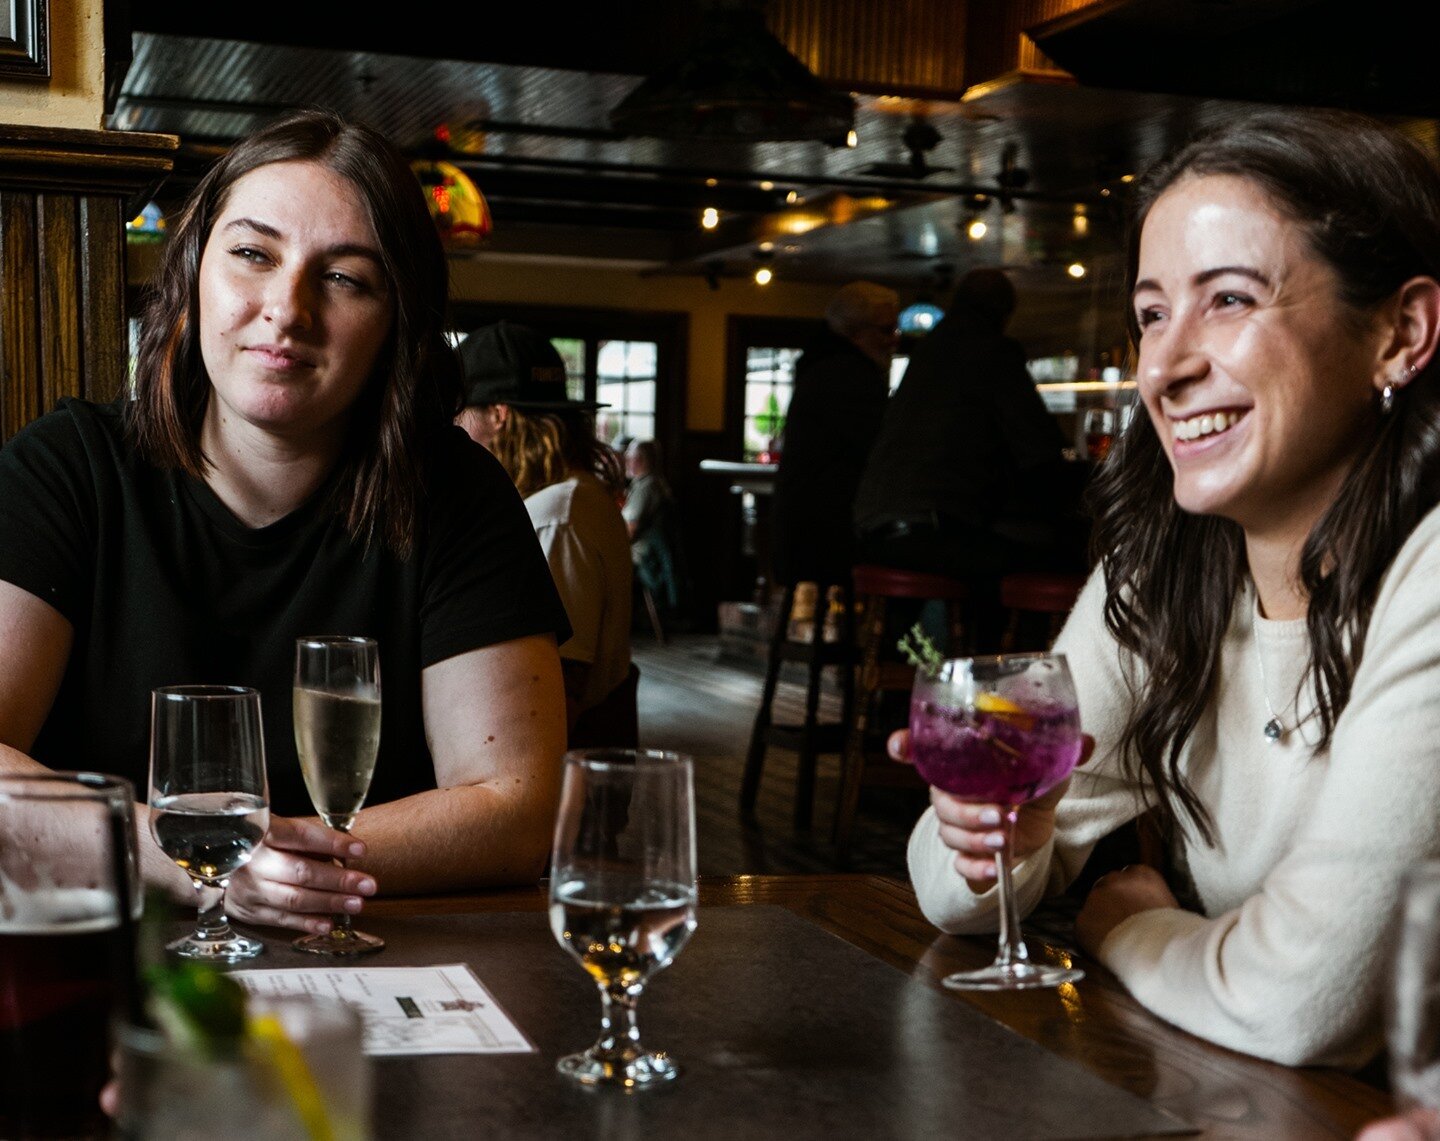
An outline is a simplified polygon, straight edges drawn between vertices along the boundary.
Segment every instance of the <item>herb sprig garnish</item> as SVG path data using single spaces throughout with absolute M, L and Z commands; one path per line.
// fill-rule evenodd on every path
M 917 668 L 927 678 L 932 680 L 937 677 L 945 659 L 944 654 L 937 648 L 918 622 L 897 642 L 897 647 L 909 663 Z

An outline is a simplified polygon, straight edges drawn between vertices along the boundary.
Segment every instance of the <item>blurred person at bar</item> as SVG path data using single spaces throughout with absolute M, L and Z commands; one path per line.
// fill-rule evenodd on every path
M 630 442 L 624 453 L 629 484 L 622 510 L 629 536 L 636 580 L 649 592 L 663 615 L 673 618 L 682 606 L 686 579 L 674 496 L 661 471 L 658 442 L 652 439 L 635 439 Z
M 889 369 L 898 338 L 899 296 L 890 288 L 859 280 L 841 287 L 825 307 L 825 327 L 807 347 L 796 363 L 793 394 L 786 414 L 781 452 L 772 501 L 772 555 L 776 579 L 785 585 L 812 580 L 821 584 L 847 582 L 855 552 L 851 516 L 861 472 L 874 441 L 889 392 Z
M 1405 868 L 1440 853 L 1440 516 L 1440 174 L 1430 156 L 1401 134 L 1359 115 L 1280 109 L 1228 122 L 1156 165 L 1137 186 L 1129 270 L 1130 323 L 1144 408 L 1116 443 L 1095 484 L 1097 567 L 1055 647 L 1069 658 L 1094 756 L 1063 789 L 1022 807 L 1013 842 L 1022 912 L 1077 880 L 1096 843 L 1145 814 L 1158 838 L 1157 858 L 1102 875 L 1089 889 L 1075 926 L 1078 942 L 1154 1013 L 1201 1038 L 1282 1063 L 1362 1067 L 1380 1050 L 1389 935 Z M 993 851 L 1006 843 L 998 805 L 967 803 L 932 789 L 932 804 L 911 835 L 909 866 L 924 913 L 947 932 L 978 931 L 996 924 Z
M 489 449 L 508 472 L 524 500 L 574 631 L 561 647 L 570 746 L 636 746 L 635 678 L 631 659 L 632 568 L 629 536 L 618 504 L 626 492 L 621 458 L 595 435 L 593 412 L 605 405 L 567 397 L 565 365 L 548 338 L 527 326 L 504 320 L 472 331 L 460 345 L 465 405 L 456 420 L 476 441 Z
M 982 267 L 965 274 L 957 284 L 943 319 L 922 339 L 911 356 L 902 381 L 887 406 L 857 490 L 854 511 L 860 561 L 967 580 L 972 588 L 971 620 L 978 646 L 993 647 L 999 635 L 998 581 L 1004 573 L 1026 569 L 1051 569 L 1061 562 L 1061 521 L 1068 499 L 1063 433 L 1043 402 L 1027 370 L 1022 345 L 1004 332 L 1018 304 L 1015 288 L 1003 270 Z M 1083 546 L 1072 561 L 1083 564 Z
M 228 886 L 231 917 L 321 932 L 372 894 L 442 891 L 535 880 L 546 860 L 564 742 L 563 690 L 556 644 L 569 628 L 520 498 L 499 463 L 452 425 L 460 396 L 455 354 L 446 341 L 447 259 L 407 161 L 380 133 L 323 111 L 283 116 L 233 147 L 202 177 L 167 240 L 145 310 L 133 398 L 103 405 L 70 398 L 11 438 L 0 455 L 0 769 L 22 772 L 44 767 L 109 771 L 146 788 L 151 689 L 180 682 L 249 685 L 261 690 L 272 814 L 267 838 Z M 296 637 L 327 632 L 376 637 L 385 677 L 378 767 L 352 839 L 313 820 L 295 751 L 291 712 Z M 195 898 L 189 880 L 140 826 L 144 874 L 182 900 Z

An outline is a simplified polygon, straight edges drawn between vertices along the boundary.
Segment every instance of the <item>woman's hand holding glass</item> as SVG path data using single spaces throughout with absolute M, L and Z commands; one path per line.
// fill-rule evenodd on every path
M 319 935 L 331 931 L 335 914 L 360 912 L 364 899 L 377 892 L 376 880 L 363 870 L 336 866 L 334 861 L 362 858 L 367 851 L 364 842 L 313 820 L 272 816 L 264 844 L 256 850 L 249 864 L 231 879 L 228 904 L 234 917 L 253 924 L 287 927 Z
M 944 844 L 955 852 L 955 867 L 977 894 L 993 888 L 997 877 L 996 854 L 1004 845 L 1004 805 L 966 801 L 932 786 L 929 795 L 939 823 L 939 837 Z M 1016 864 L 1043 847 L 1054 833 L 1056 808 L 1069 786 L 1068 778 L 1044 795 L 1019 806 L 1011 855 Z M 886 749 L 893 760 L 911 764 L 909 729 L 901 729 L 891 734 Z M 1094 748 L 1094 738 L 1081 733 L 1082 748 L 1077 767 L 1088 762 Z

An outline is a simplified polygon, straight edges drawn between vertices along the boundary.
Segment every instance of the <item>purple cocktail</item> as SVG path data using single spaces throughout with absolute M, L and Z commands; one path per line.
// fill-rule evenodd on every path
M 920 665 L 912 691 L 909 752 L 918 772 L 932 787 L 964 801 L 1002 805 L 994 874 L 999 898 L 999 939 L 996 959 L 989 967 L 947 975 L 945 985 L 959 989 L 1012 990 L 1054 986 L 1076 982 L 1084 975 L 1068 958 L 1059 963 L 1033 962 L 1022 938 L 1011 864 L 1019 817 L 1028 802 L 1061 785 L 1079 761 L 1082 747 L 1078 705 L 1068 666 L 1062 653 L 1038 653 L 955 659 Z M 971 827 L 957 822 L 952 808 L 937 802 L 935 812 L 954 829 Z M 983 896 L 989 886 L 971 881 L 972 890 Z M 987 846 L 996 847 L 994 835 L 986 837 Z M 940 842 L 951 843 L 941 831 Z
M 1067 777 L 1079 759 L 1081 745 L 1078 711 L 1074 706 L 1049 701 L 1023 705 L 981 693 L 973 705 L 954 708 L 936 699 L 938 694 L 917 688 L 910 707 L 911 755 L 918 773 L 931 785 L 965 800 L 1016 805 L 1044 794 Z

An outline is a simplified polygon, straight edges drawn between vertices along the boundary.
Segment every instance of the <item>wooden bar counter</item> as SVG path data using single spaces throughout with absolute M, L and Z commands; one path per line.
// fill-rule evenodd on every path
M 1391 1111 L 1390 1096 L 1356 1077 L 1324 1068 L 1290 1069 L 1237 1054 L 1176 1030 L 1143 1010 L 1104 969 L 1086 961 L 1087 978 L 1073 988 L 1012 994 L 960 993 L 944 989 L 938 980 L 951 971 L 983 966 L 994 956 L 993 939 L 952 937 L 939 933 L 922 917 L 908 884 L 877 876 L 828 874 L 791 876 L 747 876 L 701 881 L 698 941 L 710 914 L 712 931 L 745 929 L 734 921 L 762 914 L 732 910 L 721 916 L 714 910 L 765 907 L 807 938 L 818 928 L 851 945 L 834 949 L 855 959 L 853 948 L 902 972 L 911 981 L 875 990 L 890 996 L 921 993 L 925 1000 L 915 1010 L 885 1012 L 904 1042 L 876 1042 L 877 1057 L 901 1048 L 923 1063 L 928 1029 L 905 1029 L 907 1019 L 936 1020 L 919 1009 L 941 994 L 945 1002 L 966 1004 L 1069 1064 L 1171 1116 L 1174 1125 L 1151 1133 L 1124 1132 L 1114 1136 L 1197 1136 L 1266 1139 L 1352 1138 L 1364 1124 Z M 421 917 L 417 937 L 447 916 L 479 918 L 509 912 L 518 924 L 529 925 L 524 913 L 544 912 L 547 902 L 542 890 L 529 889 L 471 895 L 373 901 L 360 922 Z M 566 994 L 565 1036 L 579 1049 L 592 1040 L 598 1024 L 598 1006 L 576 1001 L 576 991 Z M 1013 1107 L 1015 1128 L 1008 1137 L 1055 1136 L 1053 1121 L 1043 1124 L 1023 1097 Z M 742 1136 L 771 1135 L 739 1099 L 723 1115 Z M 813 1083 L 823 1090 L 828 1066 L 854 1065 L 854 1056 L 837 1048 L 832 1058 L 813 1058 Z M 640 1124 L 650 1097 L 678 1097 L 684 1075 L 674 1091 L 628 1099 Z M 667 994 L 672 1037 L 677 1015 L 684 1019 L 686 995 Z M 1101 1136 L 1095 1121 L 1081 1120 L 1078 1106 L 1073 1136 Z M 573 972 L 578 986 L 584 975 L 552 941 L 553 954 Z M 783 1014 L 771 1011 L 768 1032 L 784 1036 Z M 1064 954 L 1031 935 L 1031 953 Z M 277 941 L 268 966 L 281 966 L 288 949 Z M 836 1016 L 844 1025 L 843 987 L 836 986 Z M 913 1123 L 881 1134 L 915 1136 Z M 384 1109 L 377 1110 L 377 1136 L 386 1135 Z M 644 1033 L 649 992 L 640 1004 L 640 1026 Z M 388 952 L 362 965 L 385 966 Z M 651 989 L 660 991 L 669 972 L 661 972 Z M 678 974 L 688 951 L 683 951 L 671 970 Z M 383 1107 L 386 1076 L 377 1075 Z M 991 1029 L 969 1018 L 976 1031 Z M 834 1083 L 846 1080 L 837 1068 Z

